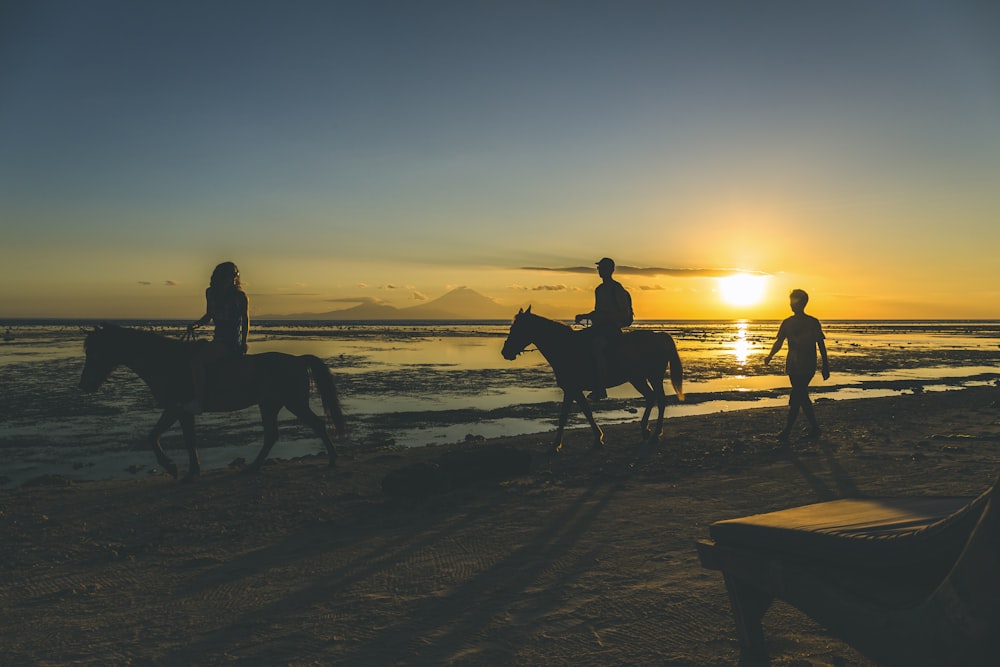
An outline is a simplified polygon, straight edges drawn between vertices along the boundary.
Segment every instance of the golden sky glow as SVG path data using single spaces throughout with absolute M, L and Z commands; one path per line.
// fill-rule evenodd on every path
M 19 10 L 0 14 L 4 95 L 0 122 L 0 317 L 197 318 L 212 267 L 229 259 L 240 265 L 255 315 L 331 311 L 370 301 L 406 308 L 465 285 L 515 310 L 530 303 L 541 313 L 562 318 L 592 308 L 596 259 L 613 256 L 640 319 L 782 318 L 791 288 L 807 289 L 812 312 L 824 319 L 999 318 L 1000 294 L 997 283 L 1000 82 L 1000 11 L 982 2 L 788 3 L 573 3 L 459 3 L 446 9 L 424 3 L 334 3 L 289 10 L 272 3 L 248 3 L 235 13 L 204 11 L 203 3 L 126 4 L 96 2 L 51 5 L 15 2 Z

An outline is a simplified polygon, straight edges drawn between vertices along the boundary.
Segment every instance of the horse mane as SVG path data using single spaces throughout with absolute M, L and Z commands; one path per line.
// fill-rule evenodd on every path
M 528 311 L 516 315 L 515 319 L 518 317 L 529 317 L 532 319 L 555 328 L 565 329 L 571 332 L 576 332 L 570 326 L 562 322 L 545 317 Z
M 161 352 L 174 352 L 191 344 L 180 340 L 167 337 L 152 331 L 105 323 L 94 329 L 87 337 L 85 344 L 85 349 L 89 345 L 92 336 L 99 334 L 106 338 L 110 338 L 120 343 L 159 348 Z

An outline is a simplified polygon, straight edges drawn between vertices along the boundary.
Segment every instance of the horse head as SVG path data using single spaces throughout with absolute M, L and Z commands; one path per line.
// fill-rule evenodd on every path
M 527 346 L 533 342 L 531 334 L 529 330 L 529 322 L 532 316 L 531 311 L 531 305 L 525 310 L 520 308 L 517 315 L 513 319 L 509 333 L 502 349 L 502 356 L 509 361 L 513 361 Z
M 84 344 L 86 358 L 80 381 L 80 389 L 86 392 L 96 391 L 107 379 L 119 363 L 115 354 L 116 347 L 110 337 L 107 325 L 96 326 L 87 334 Z

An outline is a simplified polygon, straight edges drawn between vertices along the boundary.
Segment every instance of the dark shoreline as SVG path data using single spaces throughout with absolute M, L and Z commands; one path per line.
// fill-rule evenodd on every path
M 376 451 L 404 452 L 416 449 L 472 445 L 490 441 L 476 425 L 508 419 L 539 423 L 538 431 L 506 436 L 502 438 L 548 438 L 555 427 L 559 401 L 504 406 L 490 410 L 464 409 L 405 411 L 374 415 L 355 415 L 352 428 L 365 432 L 365 436 L 337 443 L 339 451 L 350 456 Z M 80 455 L 73 464 L 73 473 L 44 472 L 31 476 L 19 475 L 17 484 L 7 475 L 0 474 L 0 490 L 39 485 L 64 485 L 74 483 L 132 479 L 162 475 L 144 441 L 140 439 L 126 447 Z M 234 452 L 231 457 L 205 466 L 208 471 L 239 467 L 256 453 L 260 445 L 260 426 L 253 414 L 241 418 L 240 413 L 228 413 L 199 425 L 199 449 L 203 457 L 226 450 Z M 948 386 L 946 390 L 935 389 L 931 394 L 951 394 L 957 392 L 995 389 L 1000 398 L 1000 381 L 995 374 L 977 377 L 983 384 L 969 387 L 966 377 L 937 382 L 913 381 L 878 381 L 859 385 L 861 390 L 892 391 L 891 395 L 834 399 L 824 396 L 845 387 L 818 387 L 812 394 L 818 406 L 876 401 L 924 394 L 925 385 Z M 669 396 L 665 427 L 668 431 L 676 421 L 739 413 L 782 410 L 777 404 L 787 398 L 787 389 L 753 392 L 717 392 L 709 394 L 688 394 L 684 405 L 735 404 L 739 406 L 709 413 L 675 414 L 680 404 L 674 396 Z M 313 442 L 309 430 L 287 415 L 279 422 L 282 436 L 272 453 L 272 460 L 279 462 L 325 458 L 318 441 Z M 604 428 L 627 428 L 638 421 L 642 406 L 640 398 L 602 400 L 594 414 Z M 419 444 L 398 444 L 399 432 L 464 425 L 466 433 L 451 441 L 430 441 Z M 163 445 L 169 456 L 181 464 L 187 459 L 178 431 L 164 437 Z M 0 451 L 31 447 L 31 440 L 0 442 Z M 587 425 L 581 413 L 573 412 L 569 424 L 570 429 L 583 430 Z M 119 468 L 108 467 L 108 461 L 122 459 L 123 455 L 133 463 Z M 69 453 L 73 443 L 60 446 L 51 445 L 53 458 L 58 452 Z M 66 466 L 53 463 L 50 468 L 57 470 Z M 770 398 L 769 405 L 752 405 Z

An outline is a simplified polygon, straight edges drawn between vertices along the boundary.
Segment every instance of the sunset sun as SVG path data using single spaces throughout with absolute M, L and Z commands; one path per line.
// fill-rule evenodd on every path
M 733 306 L 749 306 L 758 304 L 764 297 L 766 282 L 766 277 L 757 275 L 739 273 L 717 279 L 719 290 L 723 302 Z

